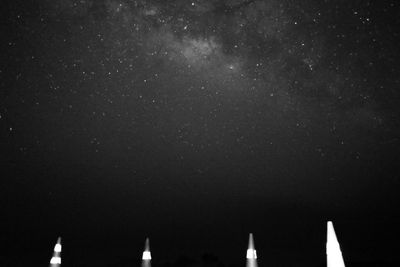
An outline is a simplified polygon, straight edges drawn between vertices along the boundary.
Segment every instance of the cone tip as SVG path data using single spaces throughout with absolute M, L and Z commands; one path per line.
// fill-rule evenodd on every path
M 327 221 L 327 231 L 329 236 L 329 233 L 333 233 L 335 232 L 334 229 L 333 222 L 331 221 Z
M 253 233 L 249 233 L 249 237 L 248 246 L 249 249 L 253 249 L 255 248 L 254 244 L 254 240 Z
M 145 251 L 150 251 L 150 242 L 148 237 L 146 237 L 145 242 Z
M 253 234 L 254 233 L 249 233 L 249 241 L 250 239 L 253 240 L 254 239 Z

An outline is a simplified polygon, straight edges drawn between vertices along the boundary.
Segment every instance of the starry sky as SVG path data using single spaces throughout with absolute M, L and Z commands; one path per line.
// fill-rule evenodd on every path
M 399 5 L 396 1 L 272 0 L 16 0 L 6 2 L 1 26 L 0 85 L 0 194 L 3 204 L 1 233 L 6 239 L 8 255 L 0 257 L 0 263 L 25 266 L 28 261 L 19 257 L 19 250 L 34 247 L 29 257 L 39 265 L 47 262 L 52 245 L 59 234 L 71 247 L 65 266 L 90 266 L 90 255 L 103 258 L 95 266 L 117 266 L 138 261 L 145 237 L 149 235 L 161 260 L 173 262 L 180 255 L 196 257 L 207 251 L 205 262 L 216 255 L 221 264 L 243 265 L 243 258 L 231 256 L 243 254 L 248 232 L 254 232 L 261 263 L 290 266 L 316 266 L 324 262 L 325 220 L 333 220 L 350 262 L 379 261 L 384 256 L 389 261 L 396 261 L 394 243 L 399 235 L 400 214 L 395 203 L 399 201 L 400 101 Z M 174 266 L 197 266 L 187 258 L 176 261 Z

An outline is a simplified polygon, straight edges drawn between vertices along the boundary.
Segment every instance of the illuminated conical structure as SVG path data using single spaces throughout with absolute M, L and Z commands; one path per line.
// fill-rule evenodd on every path
M 151 267 L 151 254 L 150 249 L 149 238 L 146 238 L 145 245 L 142 257 L 142 262 L 141 267 Z
M 327 263 L 327 267 L 345 267 L 345 266 L 341 250 L 335 232 L 333 225 L 331 221 L 327 221 L 327 241 L 326 245 Z
M 59 237 L 56 244 L 54 248 L 53 255 L 50 261 L 50 267 L 60 267 L 61 265 L 61 237 Z
M 246 255 L 246 267 L 257 267 L 257 256 L 254 244 L 254 240 L 253 235 L 251 232 L 249 235 L 249 240 L 248 247 Z

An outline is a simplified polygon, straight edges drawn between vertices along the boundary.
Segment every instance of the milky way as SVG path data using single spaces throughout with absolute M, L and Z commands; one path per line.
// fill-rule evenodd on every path
M 75 1 L 59 0 L 33 5 L 28 12 L 19 12 L 17 4 L 11 5 L 12 23 L 20 30 L 10 33 L 6 43 L 11 67 L 3 67 L 2 74 L 5 79 L 5 101 L 1 114 L 6 137 L 16 141 L 12 146 L 3 144 L 16 158 L 50 160 L 54 156 L 69 160 L 81 158 L 113 165 L 115 161 L 130 162 L 132 171 L 144 164 L 167 166 L 168 172 L 182 171 L 178 176 L 205 174 L 210 169 L 213 176 L 221 174 L 218 164 L 226 167 L 244 159 L 250 164 L 238 173 L 255 170 L 254 182 L 263 185 L 272 179 L 287 179 L 295 183 L 303 183 L 302 177 L 292 181 L 291 174 L 273 167 L 277 162 L 296 161 L 316 161 L 317 165 L 332 168 L 329 179 L 341 179 L 334 173 L 346 164 L 341 159 L 360 160 L 366 152 L 366 158 L 386 144 L 397 143 L 397 102 L 398 72 L 394 43 L 389 41 L 397 36 L 380 14 L 392 14 L 392 3 L 373 6 L 369 3 L 335 5 L 329 2 L 263 1 L 119 1 Z M 144 168 L 140 176 L 149 176 Z M 267 177 L 266 169 L 273 173 Z

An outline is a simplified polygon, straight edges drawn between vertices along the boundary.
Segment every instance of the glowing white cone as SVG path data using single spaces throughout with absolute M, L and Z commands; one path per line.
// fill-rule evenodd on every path
M 142 256 L 142 262 L 141 266 L 144 267 L 151 267 L 151 254 L 150 249 L 149 238 L 146 238 L 144 250 Z
M 345 266 L 341 250 L 335 232 L 333 225 L 331 221 L 327 221 L 327 241 L 326 245 L 327 263 L 327 267 L 345 267 Z
M 253 234 L 251 232 L 249 235 L 249 240 L 248 247 L 246 255 L 246 267 L 257 267 L 257 256 L 254 244 Z
M 50 261 L 50 267 L 57 267 L 61 266 L 61 237 L 59 237 L 56 244 L 54 248 L 53 255 Z

